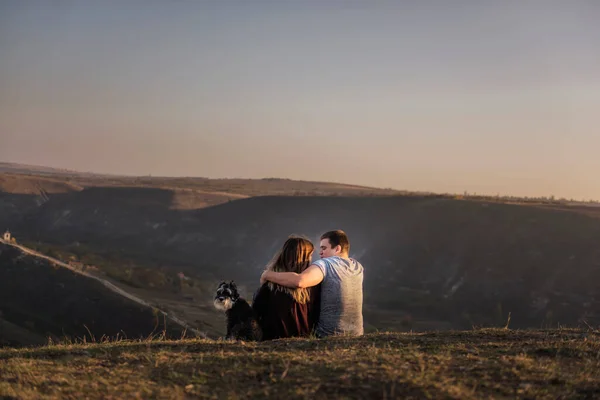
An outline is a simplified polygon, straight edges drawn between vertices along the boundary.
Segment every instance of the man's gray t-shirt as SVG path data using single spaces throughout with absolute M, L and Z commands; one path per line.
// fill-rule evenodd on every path
M 321 297 L 320 314 L 316 329 L 317 336 L 325 336 L 339 334 L 362 335 L 364 331 L 362 310 L 363 296 L 363 267 L 359 262 L 353 259 L 347 259 L 335 256 L 321 259 L 313 263 L 320 268 L 324 276 L 321 286 Z

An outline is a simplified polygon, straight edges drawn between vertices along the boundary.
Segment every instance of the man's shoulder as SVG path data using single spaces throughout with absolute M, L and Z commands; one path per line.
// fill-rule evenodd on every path
M 361 262 L 353 258 L 350 258 L 351 262 L 353 263 L 361 269 L 363 269 L 364 268 Z
M 333 257 L 328 257 L 322 258 L 313 262 L 312 261 L 312 265 L 316 265 L 317 266 L 322 270 L 329 268 L 333 268 L 337 265 L 339 265 L 342 259 L 341 258 L 336 256 L 331 256 Z
M 363 267 L 360 262 L 353 258 L 345 258 L 337 256 L 330 257 L 324 258 L 314 262 L 313 264 L 318 266 L 323 272 L 327 269 L 342 270 L 349 272 L 353 275 L 359 274 L 363 274 Z
M 354 258 L 350 257 L 346 258 L 336 256 L 334 257 L 330 257 L 337 260 L 334 261 L 339 264 L 346 265 L 353 265 L 362 268 L 362 264 L 357 260 Z
M 348 259 L 337 256 L 330 256 L 332 257 L 328 257 L 322 258 L 314 262 L 320 262 L 332 264 L 336 264 L 344 262 L 346 260 L 350 260 Z
M 324 263 L 337 264 L 343 264 L 354 263 L 360 265 L 362 264 L 359 261 L 354 258 L 350 257 L 347 258 L 338 256 L 332 256 L 330 257 L 325 257 L 313 262 L 313 264 L 319 263 L 320 262 Z

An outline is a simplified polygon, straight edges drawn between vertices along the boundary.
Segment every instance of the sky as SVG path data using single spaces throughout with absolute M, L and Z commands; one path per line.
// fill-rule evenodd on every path
M 420 191 L 600 199 L 600 2 L 594 0 L 346 1 L 109 0 L 92 2 L 85 0 L 1 0 L 0 5 L 0 160 L 92 172 L 138 175 L 262 178 L 269 177 L 339 182 Z

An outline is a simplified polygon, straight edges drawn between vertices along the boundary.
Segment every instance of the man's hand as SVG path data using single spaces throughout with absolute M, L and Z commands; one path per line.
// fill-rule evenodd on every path
M 264 270 L 262 274 L 260 280 L 260 284 L 261 286 L 265 283 L 267 282 L 266 275 L 267 275 L 269 271 L 268 270 Z

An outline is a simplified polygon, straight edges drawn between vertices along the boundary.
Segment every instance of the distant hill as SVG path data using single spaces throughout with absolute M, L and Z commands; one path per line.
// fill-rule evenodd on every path
M 190 210 L 209 207 L 245 198 L 261 196 L 386 196 L 406 193 L 399 191 L 336 183 L 303 181 L 275 178 L 253 179 L 211 179 L 199 177 L 165 177 L 104 175 L 41 167 L 7 163 L 0 163 L 0 224 L 12 222 L 18 207 L 20 216 L 48 201 L 49 195 L 94 189 L 90 196 L 116 193 L 127 196 L 135 191 L 143 196 L 149 195 L 149 201 L 157 201 L 151 197 L 161 193 L 161 203 L 166 200 L 164 196 L 168 196 L 168 208 L 182 210 Z M 127 187 L 129 191 L 107 190 Z
M 66 169 L 35 165 L 5 162 L 0 162 L 0 173 L 30 174 L 44 176 L 63 176 L 61 177 L 70 176 L 106 176 L 106 175 L 87 172 L 82 172 Z
M 154 333 L 158 334 L 165 329 L 168 336 L 175 338 L 181 337 L 183 331 L 182 327 L 165 320 L 161 314 L 110 291 L 99 282 L 79 275 L 65 268 L 53 266 L 47 261 L 22 253 L 19 249 L 0 243 L 0 345 L 30 345 L 47 343 L 49 337 L 58 342 L 68 338 L 72 340 L 85 338 L 89 341 L 93 339 L 99 340 L 103 337 L 113 337 L 144 338 Z
M 49 194 L 63 193 L 82 190 L 84 188 L 61 178 L 57 178 L 37 176 L 12 174 L 0 174 L 0 191 L 4 193 L 36 195 L 43 196 Z
M 37 181 L 40 185 L 50 181 L 59 181 L 77 185 L 82 188 L 93 187 L 135 187 L 158 188 L 172 190 L 181 190 L 203 194 L 209 193 L 233 196 L 228 200 L 244 197 L 272 195 L 355 195 L 362 196 L 385 195 L 393 195 L 407 192 L 348 184 L 325 182 L 301 181 L 280 178 L 246 179 L 237 178 L 227 179 L 211 179 L 203 177 L 164 177 L 142 176 L 127 176 L 87 173 L 43 167 L 0 162 L 0 176 L 15 178 L 19 180 L 24 178 Z M 3 192 L 14 193 L 9 187 L 1 188 Z

